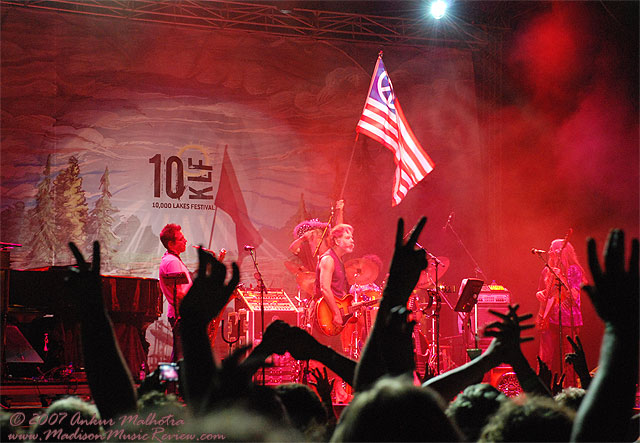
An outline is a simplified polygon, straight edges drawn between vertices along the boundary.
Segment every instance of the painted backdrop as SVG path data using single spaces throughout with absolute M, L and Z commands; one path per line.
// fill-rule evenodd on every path
M 2 241 L 25 244 L 14 252 L 15 268 L 70 264 L 72 260 L 65 243 L 72 240 L 88 251 L 94 238 L 102 241 L 106 274 L 155 276 L 163 249 L 157 237 L 165 223 L 179 223 L 191 245 L 228 249 L 228 258 L 236 260 L 244 243 L 253 243 L 268 286 L 293 288 L 293 278 L 284 268 L 293 227 L 307 215 L 326 219 L 345 182 L 346 220 L 356 226 L 357 257 L 372 252 L 387 258 L 394 234 L 380 243 L 381 229 L 397 216 L 390 211 L 394 166 L 391 152 L 363 136 L 357 144 L 349 176 L 345 177 L 355 138 L 355 129 L 366 95 L 379 47 L 199 30 L 12 9 L 5 11 L 2 30 Z M 436 170 L 406 198 L 414 218 L 423 213 L 447 213 L 441 198 L 455 199 L 456 192 L 468 198 L 478 194 L 479 153 L 471 53 L 449 49 L 386 48 L 385 63 L 414 132 L 436 163 Z M 461 174 L 445 194 L 439 193 L 438 170 L 454 163 Z M 235 176 L 236 193 L 219 193 L 229 175 Z M 244 260 L 243 277 L 248 284 L 253 282 L 251 260 Z M 243 218 L 228 200 L 245 203 L 248 217 Z M 189 247 L 184 259 L 195 270 L 196 251 Z M 226 148 L 228 173 L 221 173 Z

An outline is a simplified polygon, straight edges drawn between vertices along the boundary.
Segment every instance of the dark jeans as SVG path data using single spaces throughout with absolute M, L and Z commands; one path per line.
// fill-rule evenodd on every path
M 173 348 L 171 358 L 172 363 L 182 359 L 183 357 L 181 338 L 181 334 L 180 330 L 181 328 L 181 324 L 180 319 L 172 318 L 168 318 L 169 322 L 172 327 L 173 339 Z

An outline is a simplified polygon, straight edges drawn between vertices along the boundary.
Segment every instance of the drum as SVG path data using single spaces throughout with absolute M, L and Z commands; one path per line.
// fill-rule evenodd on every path
M 382 297 L 382 293 L 381 288 L 374 283 L 370 283 L 365 285 L 359 285 L 355 284 L 351 286 L 350 291 L 351 294 L 354 295 L 354 301 L 357 302 L 367 301 L 380 299 Z

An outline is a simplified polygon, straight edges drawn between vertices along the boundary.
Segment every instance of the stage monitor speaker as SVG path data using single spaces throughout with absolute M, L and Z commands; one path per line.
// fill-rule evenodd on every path
M 7 369 L 7 375 L 14 379 L 36 377 L 41 374 L 40 370 L 40 366 L 44 363 L 42 359 L 16 325 L 6 325 L 6 344 L 5 353 Z
M 42 364 L 43 360 L 20 331 L 18 327 L 14 325 L 6 325 L 6 345 L 5 354 L 7 363 L 29 363 Z

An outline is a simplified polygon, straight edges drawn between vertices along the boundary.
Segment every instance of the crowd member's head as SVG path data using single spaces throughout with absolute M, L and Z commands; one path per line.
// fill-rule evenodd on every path
M 68 397 L 56 400 L 45 410 L 45 415 L 49 417 L 61 417 L 65 414 L 66 419 L 58 421 L 45 420 L 37 422 L 32 429 L 31 433 L 38 436 L 36 441 L 47 441 L 74 440 L 64 436 L 77 435 L 77 441 L 88 440 L 96 440 L 103 430 L 100 424 L 100 415 L 95 405 L 87 402 L 77 397 Z M 75 416 L 75 420 L 70 419 Z
M 171 418 L 164 421 L 161 427 L 163 435 L 179 434 L 183 432 L 182 427 L 191 418 L 188 410 L 183 403 L 181 403 L 175 395 L 157 391 L 151 391 L 142 395 L 137 402 L 137 411 L 133 413 L 122 415 L 115 420 L 115 424 L 108 429 L 105 433 L 109 441 L 124 441 L 126 435 L 145 435 L 152 436 L 159 428 L 158 424 L 153 421 L 146 422 L 147 417 L 155 417 L 159 420 L 166 417 Z M 141 417 L 145 422 L 143 423 L 135 417 Z
M 232 394 L 225 394 L 224 398 L 218 399 L 212 399 L 212 403 L 208 406 L 208 410 L 213 411 L 219 411 L 227 409 L 236 408 L 252 412 L 276 423 L 289 426 L 291 422 L 284 406 L 274 389 L 268 386 L 250 384 Z
M 317 432 L 323 433 L 327 420 L 327 413 L 321 401 L 314 391 L 306 385 L 295 383 L 290 383 L 277 386 L 275 391 L 284 406 L 293 426 L 305 435 L 314 434 Z
M 144 394 L 138 398 L 137 404 L 139 412 L 142 412 L 154 410 L 163 409 L 179 411 L 183 409 L 183 405 L 179 400 L 176 395 L 154 390 Z
M 226 409 L 218 410 L 198 419 L 192 420 L 181 430 L 185 433 L 201 436 L 201 440 L 213 441 L 220 440 L 235 442 L 296 442 L 303 441 L 303 437 L 290 426 L 273 420 L 261 414 L 237 406 Z M 215 435 L 221 436 L 215 439 Z
M 521 396 L 511 401 L 504 402 L 499 409 L 490 419 L 482 431 L 478 442 L 569 442 L 575 413 L 571 410 L 556 403 L 553 399 L 532 395 L 530 396 Z
M 164 247 L 169 251 L 178 254 L 180 254 L 185 251 L 187 242 L 181 230 L 181 226 L 176 224 L 167 224 L 162 230 L 160 234 L 160 239 Z
M 353 227 L 347 224 L 339 224 L 331 229 L 330 238 L 332 247 L 339 247 L 348 253 L 353 251 L 354 247 L 353 232 Z
M 445 404 L 441 397 L 431 389 L 414 386 L 411 381 L 403 377 L 381 379 L 369 390 L 357 394 L 348 407 L 344 410 L 339 423 L 330 441 L 337 442 L 360 441 L 463 441 L 463 435 L 444 413 Z
M 18 434 L 18 429 L 11 424 L 11 420 L 12 414 L 3 410 L 0 410 L 0 441 L 6 442 L 12 440 L 16 440 L 15 436 L 14 438 L 9 436 Z
M 510 401 L 503 393 L 491 385 L 482 383 L 469 386 L 450 403 L 446 411 L 447 416 L 452 419 L 466 436 L 468 441 L 476 441 L 480 435 L 480 433 L 490 417 L 497 411 L 503 402 Z
M 583 399 L 586 394 L 586 390 L 581 388 L 573 387 L 565 388 L 554 397 L 554 399 L 557 403 L 561 405 L 569 408 L 577 412 Z

